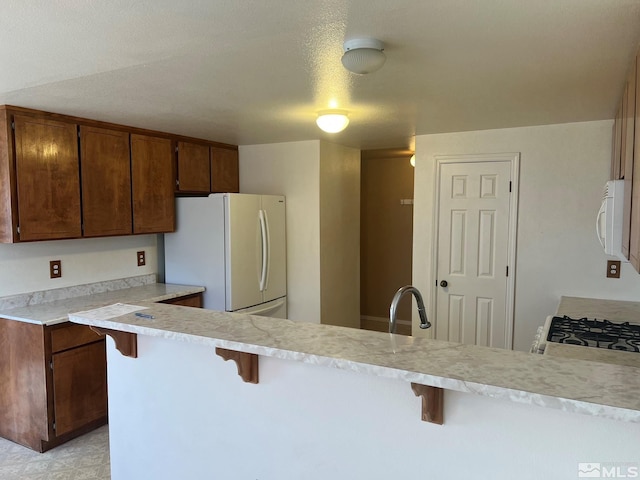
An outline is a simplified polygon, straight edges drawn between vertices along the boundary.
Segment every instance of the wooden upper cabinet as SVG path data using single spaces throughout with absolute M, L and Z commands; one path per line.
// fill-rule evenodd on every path
M 75 238 L 81 237 L 81 214 L 77 125 L 35 117 L 15 115 L 15 159 L 19 226 L 20 230 L 19 238 L 21 241 Z
M 623 114 L 623 103 L 621 98 L 619 103 L 613 127 L 613 129 L 611 171 L 610 178 L 612 180 L 617 180 L 622 178 L 621 165 L 622 132 Z
M 129 133 L 81 125 L 80 130 L 83 222 L 85 237 L 132 234 L 131 171 Z
M 5 243 L 10 243 L 19 241 L 17 230 L 18 225 L 17 196 L 15 181 L 15 173 L 14 152 L 13 131 L 11 125 L 12 121 L 10 113 L 4 107 L 0 107 L 0 242 Z
M 640 165 L 640 54 L 636 59 L 636 84 L 635 88 L 636 92 L 635 98 L 634 127 L 635 137 L 633 162 L 631 186 L 630 219 L 630 237 L 629 260 L 636 270 L 640 272 L 640 172 L 635 167 Z M 625 190 L 628 185 L 625 181 Z M 624 205 L 626 210 L 627 204 Z
M 621 175 L 623 179 L 633 171 L 634 153 L 634 148 L 636 100 L 636 66 L 634 60 L 633 67 L 630 71 L 627 81 L 624 98 L 625 104 L 624 112 L 625 118 L 623 122 L 622 141 L 621 170 Z
M 207 195 L 211 192 L 239 192 L 238 150 L 236 146 L 204 140 L 13 106 L 1 105 L 0 110 L 0 243 L 169 232 L 175 231 L 175 194 Z
M 621 176 L 624 180 L 623 220 L 622 243 L 621 249 L 624 256 L 629 260 L 630 254 L 631 220 L 632 198 L 635 156 L 634 152 L 635 148 L 634 141 L 635 134 L 636 102 L 636 64 L 634 62 L 629 75 L 623 99 L 626 102 L 624 110 L 625 118 L 623 124 L 625 128 L 622 132 L 621 171 Z
M 175 230 L 174 170 L 173 165 L 172 141 L 168 139 L 141 135 L 131 134 L 131 162 L 133 206 L 133 233 L 156 233 L 171 232 Z
M 235 193 L 239 192 L 239 162 L 238 151 L 234 149 L 229 149 L 217 147 L 211 147 L 211 192 L 216 193 Z
M 211 174 L 210 157 L 210 150 L 208 145 L 197 144 L 180 141 L 178 142 L 177 161 L 177 192 L 202 193 L 208 194 L 211 188 L 210 181 Z

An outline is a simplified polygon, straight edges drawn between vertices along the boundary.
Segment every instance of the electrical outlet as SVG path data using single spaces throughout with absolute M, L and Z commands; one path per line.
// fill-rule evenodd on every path
M 52 260 L 54 261 L 50 261 L 50 278 L 60 278 L 62 275 L 61 264 L 61 260 Z
M 620 278 L 621 261 L 616 261 L 611 260 L 607 261 L 607 278 Z
M 146 264 L 146 260 L 145 251 L 138 251 L 137 254 L 137 264 L 140 268 L 140 266 L 145 266 Z

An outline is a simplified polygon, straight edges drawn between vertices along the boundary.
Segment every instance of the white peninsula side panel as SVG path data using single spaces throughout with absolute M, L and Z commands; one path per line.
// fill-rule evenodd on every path
M 578 477 L 578 462 L 640 462 L 640 425 L 446 390 L 443 427 L 420 421 L 421 398 L 415 397 L 408 382 L 304 363 L 261 356 L 259 384 L 246 384 L 237 374 L 235 363 L 222 361 L 213 347 L 138 334 L 138 359 L 123 357 L 108 338 L 108 371 L 112 480 L 151 479 L 318 480 L 416 478 L 462 479 L 466 478 L 517 479 L 565 479 Z

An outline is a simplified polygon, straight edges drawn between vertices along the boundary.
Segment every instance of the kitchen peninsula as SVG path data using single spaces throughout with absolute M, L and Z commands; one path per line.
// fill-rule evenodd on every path
M 134 356 L 123 356 L 111 339 L 107 342 L 112 479 L 163 478 L 305 479 L 406 478 L 424 471 L 434 478 L 476 478 L 478 472 L 492 472 L 492 478 L 576 478 L 578 462 L 638 462 L 638 442 L 640 438 L 640 368 L 574 360 L 293 321 L 136 302 L 148 319 L 129 314 L 102 319 L 93 311 L 70 314 L 70 321 L 112 331 L 115 338 L 124 336 L 138 345 Z M 445 416 L 443 426 L 419 420 L 440 412 Z M 236 356 L 242 378 L 238 377 L 235 364 L 221 360 Z M 439 408 L 437 393 L 444 388 L 444 402 Z

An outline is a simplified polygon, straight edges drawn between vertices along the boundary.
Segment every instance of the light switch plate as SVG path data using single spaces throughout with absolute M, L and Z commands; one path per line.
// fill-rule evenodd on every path
M 137 254 L 137 264 L 140 268 L 140 266 L 145 266 L 146 264 L 146 256 L 145 251 L 138 251 Z

